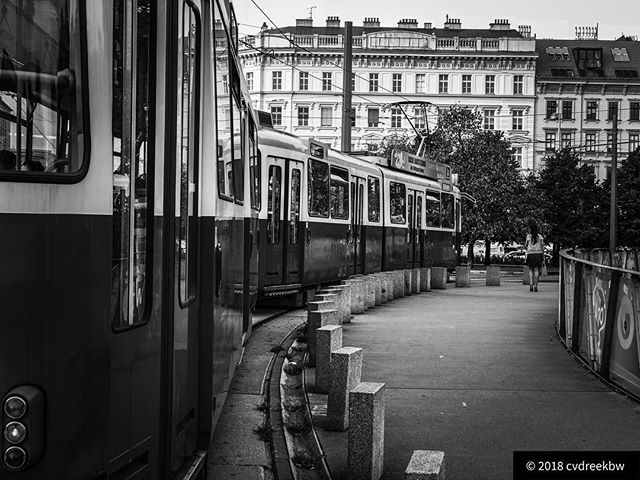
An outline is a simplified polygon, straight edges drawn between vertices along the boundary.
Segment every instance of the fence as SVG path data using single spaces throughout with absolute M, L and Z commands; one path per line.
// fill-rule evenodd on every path
M 559 335 L 569 349 L 581 358 L 595 373 L 633 395 L 640 396 L 640 288 L 639 255 L 637 250 L 612 251 L 606 250 L 570 250 L 561 252 L 560 279 L 560 300 L 557 330 Z

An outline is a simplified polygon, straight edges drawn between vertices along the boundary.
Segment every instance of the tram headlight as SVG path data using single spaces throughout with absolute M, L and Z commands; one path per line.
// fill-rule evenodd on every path
M 4 406 L 4 411 L 7 416 L 12 419 L 16 420 L 22 418 L 25 414 L 27 410 L 27 405 L 24 399 L 18 396 L 11 396 L 5 401 Z
M 13 446 L 7 449 L 4 453 L 3 458 L 5 465 L 10 469 L 14 470 L 18 470 L 24 467 L 27 461 L 27 456 L 26 451 L 19 447 Z
M 7 424 L 4 429 L 4 436 L 6 440 L 10 443 L 14 444 L 18 444 L 24 441 L 26 437 L 27 433 L 26 427 L 22 423 L 13 421 Z

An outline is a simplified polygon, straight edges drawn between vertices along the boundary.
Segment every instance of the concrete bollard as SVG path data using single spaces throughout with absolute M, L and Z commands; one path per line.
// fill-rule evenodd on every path
M 501 267 L 496 265 L 487 266 L 486 275 L 486 286 L 500 286 Z
M 317 347 L 317 340 L 316 329 L 329 325 L 339 325 L 339 319 L 337 310 L 330 310 L 320 310 L 308 312 L 307 321 L 307 337 L 309 357 L 309 366 L 312 367 L 316 365 Z
M 331 352 L 342 348 L 343 335 L 341 326 L 335 325 L 327 325 L 316 330 L 316 351 L 315 390 L 319 393 L 328 393 L 331 385 Z
M 431 289 L 431 268 L 427 267 L 428 268 L 421 268 L 420 271 L 420 290 L 423 291 L 430 291 Z
M 383 272 L 382 274 L 385 280 L 385 284 L 387 287 L 387 292 L 386 290 L 387 298 L 387 302 L 393 301 L 395 297 L 394 292 L 394 276 L 393 272 Z
M 385 412 L 384 393 L 385 383 L 371 383 L 363 382 L 356 386 L 349 394 L 349 421 L 348 444 L 348 457 L 347 466 L 349 479 L 360 480 L 378 480 L 382 475 L 384 459 L 384 416 Z
M 350 279 L 342 280 L 341 283 L 347 285 L 351 285 L 351 310 L 352 314 L 360 314 L 364 313 L 365 309 L 365 288 L 364 283 L 360 280 Z
M 412 294 L 411 286 L 412 280 L 412 270 L 408 269 L 404 269 L 406 270 L 403 270 L 405 295 L 407 296 Z
M 337 285 L 328 287 L 329 290 L 340 290 L 342 293 L 342 302 L 341 304 L 342 308 L 341 315 L 342 323 L 349 323 L 352 317 L 351 312 L 351 302 L 352 304 L 351 293 L 352 289 L 351 285 L 343 284 L 345 285 Z
M 445 454 L 441 451 L 436 451 L 416 450 L 413 453 L 405 472 L 404 480 L 445 480 Z
M 329 430 L 340 431 L 345 431 L 348 427 L 349 401 L 349 392 L 360 383 L 363 357 L 363 348 L 345 347 L 331 352 L 331 385 L 329 391 L 327 409 L 327 426 Z
M 404 285 L 405 287 L 404 279 L 404 275 L 403 271 L 394 271 L 394 298 L 400 298 L 405 296 L 405 292 Z
M 523 268 L 523 285 L 529 285 L 530 282 L 529 277 L 529 270 L 528 266 L 524 265 Z
M 431 267 L 431 289 L 446 289 L 447 285 L 448 273 L 446 267 Z
M 456 270 L 456 281 L 455 283 L 456 287 L 470 287 L 470 266 L 457 266 L 455 270 Z
M 420 269 L 412 269 L 411 280 L 411 293 L 416 294 L 420 293 Z

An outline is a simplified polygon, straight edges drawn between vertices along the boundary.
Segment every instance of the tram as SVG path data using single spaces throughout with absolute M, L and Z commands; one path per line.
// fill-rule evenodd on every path
M 455 264 L 454 244 L 460 231 L 460 192 L 450 166 L 403 152 L 393 152 L 391 161 L 381 157 L 349 155 L 339 152 L 316 140 L 303 140 L 293 135 L 275 129 L 267 122 L 262 122 L 259 132 L 258 148 L 262 167 L 262 208 L 260 212 L 260 236 L 259 297 L 264 298 L 291 295 L 309 288 L 353 275 L 373 273 L 388 270 L 437 266 L 453 268 Z
M 204 478 L 207 446 L 245 340 L 251 333 L 250 310 L 257 291 L 257 238 L 259 199 L 257 172 L 257 125 L 237 59 L 237 23 L 229 0 L 3 0 L 0 12 L 0 428 L 0 477 L 10 479 L 127 479 Z

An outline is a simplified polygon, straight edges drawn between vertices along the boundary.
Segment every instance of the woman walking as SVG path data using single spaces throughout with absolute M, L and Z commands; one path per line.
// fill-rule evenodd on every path
M 526 265 L 528 266 L 529 282 L 530 289 L 528 290 L 537 292 L 538 281 L 544 258 L 543 254 L 544 250 L 543 241 L 543 237 L 538 231 L 537 225 L 534 220 L 529 222 L 530 231 L 527 235 L 526 240 Z

